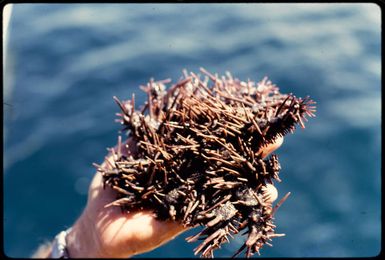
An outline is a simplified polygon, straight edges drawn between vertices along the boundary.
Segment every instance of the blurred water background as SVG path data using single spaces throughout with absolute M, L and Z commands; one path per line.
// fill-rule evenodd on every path
M 107 152 L 105 148 L 115 146 L 120 125 L 114 122 L 118 108 L 112 98 L 128 99 L 134 91 L 139 104 L 144 102 L 145 96 L 138 86 L 145 83 L 152 77 L 156 79 L 172 78 L 174 82 L 180 78 L 184 68 L 197 72 L 201 66 L 212 72 L 221 74 L 230 71 L 239 79 L 260 81 L 266 74 L 285 93 L 292 92 L 298 96 L 310 95 L 317 103 L 317 117 L 309 121 L 305 130 L 298 129 L 295 134 L 286 136 L 283 146 L 277 151 L 282 166 L 281 175 L 282 183 L 277 184 L 281 197 L 289 191 L 293 193 L 276 214 L 277 233 L 285 233 L 286 237 L 273 239 L 273 247 L 265 246 L 261 252 L 264 257 L 354 257 L 378 255 L 381 248 L 381 55 L 381 10 L 374 4 L 63 4 L 15 4 L 10 21 L 3 103 L 4 117 L 4 214 L 3 218 L 5 255 L 13 257 L 29 257 L 40 243 L 52 239 L 60 231 L 72 225 L 82 211 L 87 199 L 87 189 L 95 171 L 92 163 L 102 161 Z M 189 244 L 183 240 L 196 231 L 190 231 L 158 249 L 137 257 L 194 257 L 192 249 L 198 244 Z M 216 256 L 230 256 L 242 244 L 242 237 L 216 252 Z

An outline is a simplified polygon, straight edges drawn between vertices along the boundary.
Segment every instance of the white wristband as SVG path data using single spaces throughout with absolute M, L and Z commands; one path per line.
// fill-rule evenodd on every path
M 70 232 L 71 228 L 68 229 L 64 231 L 62 231 L 57 235 L 56 236 L 53 242 L 51 253 L 51 258 L 69 258 L 69 256 L 67 248 L 66 237 L 69 232 Z

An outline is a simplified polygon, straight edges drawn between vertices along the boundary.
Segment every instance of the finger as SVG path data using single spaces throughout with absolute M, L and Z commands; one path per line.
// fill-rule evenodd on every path
M 162 240 L 167 241 L 175 238 L 175 237 L 191 228 L 192 227 L 186 227 L 180 222 L 172 221 L 168 220 L 164 221 L 159 220 L 155 220 L 156 224 L 154 225 L 156 226 L 158 231 L 161 235 Z
M 277 149 L 282 145 L 283 141 L 283 137 L 278 137 L 273 143 L 269 144 L 261 149 L 259 152 L 260 153 L 261 153 L 262 158 L 264 158 Z
M 266 186 L 263 186 L 262 189 L 263 198 L 265 202 L 269 203 L 273 203 L 278 197 L 278 191 L 275 187 L 274 185 L 270 184 L 266 184 Z
M 153 212 L 148 210 L 140 210 L 142 211 L 132 212 L 127 215 L 116 215 L 112 226 L 111 224 L 108 231 L 110 232 L 109 238 L 112 236 L 123 239 L 120 242 L 124 244 L 123 248 L 126 248 L 126 252 L 122 253 L 122 255 L 132 255 L 146 252 L 154 249 L 171 240 L 188 229 L 182 226 L 182 224 L 174 221 L 163 221 L 155 219 Z

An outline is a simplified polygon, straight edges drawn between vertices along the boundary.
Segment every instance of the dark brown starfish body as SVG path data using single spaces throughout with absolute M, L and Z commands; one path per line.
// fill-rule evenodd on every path
M 213 257 L 213 251 L 235 234 L 245 229 L 248 236 L 244 244 L 235 255 L 239 254 L 245 249 L 248 257 L 257 252 L 274 237 L 284 235 L 274 233 L 273 214 L 282 201 L 273 208 L 267 187 L 275 180 L 280 181 L 279 176 L 280 165 L 276 154 L 264 159 L 259 151 L 265 145 L 271 143 L 278 137 L 294 131 L 297 123 L 304 127 L 303 121 L 306 115 L 312 117 L 315 111 L 314 102 L 308 98 L 302 99 L 290 94 L 281 94 L 276 86 L 265 78 L 260 82 L 244 82 L 234 78 L 229 74 L 225 77 L 218 77 L 201 68 L 204 78 L 191 72 L 167 90 L 166 85 L 169 81 L 151 81 L 142 88 L 147 94 L 148 100 L 140 110 L 136 110 L 134 97 L 127 101 L 120 101 L 114 97 L 121 110 L 119 122 L 124 125 L 124 129 L 137 145 L 137 150 L 134 156 L 126 157 L 121 151 L 121 139 L 111 166 L 113 170 L 97 169 L 103 173 L 105 184 L 110 186 L 118 192 L 118 199 L 110 205 L 120 206 L 124 211 L 140 208 L 152 208 L 159 219 L 180 220 L 186 226 L 204 225 L 204 230 L 186 240 L 190 242 L 203 239 L 202 243 L 195 249 L 195 254 L 199 253 L 204 257 Z

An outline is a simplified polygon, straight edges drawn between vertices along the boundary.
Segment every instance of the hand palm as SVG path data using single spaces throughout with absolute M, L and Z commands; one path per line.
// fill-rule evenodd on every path
M 99 244 L 100 249 L 104 254 L 109 255 L 112 251 L 111 256 L 125 257 L 149 251 L 165 243 L 173 238 L 187 229 L 183 227 L 180 223 L 169 221 L 157 221 L 152 211 L 143 211 L 123 213 L 119 207 L 115 206 L 106 207 L 104 206 L 116 199 L 116 192 L 107 186 L 103 190 L 102 177 L 98 171 L 92 182 L 89 191 L 89 197 L 85 213 L 88 217 L 90 223 L 94 223 L 95 227 L 94 237 Z

